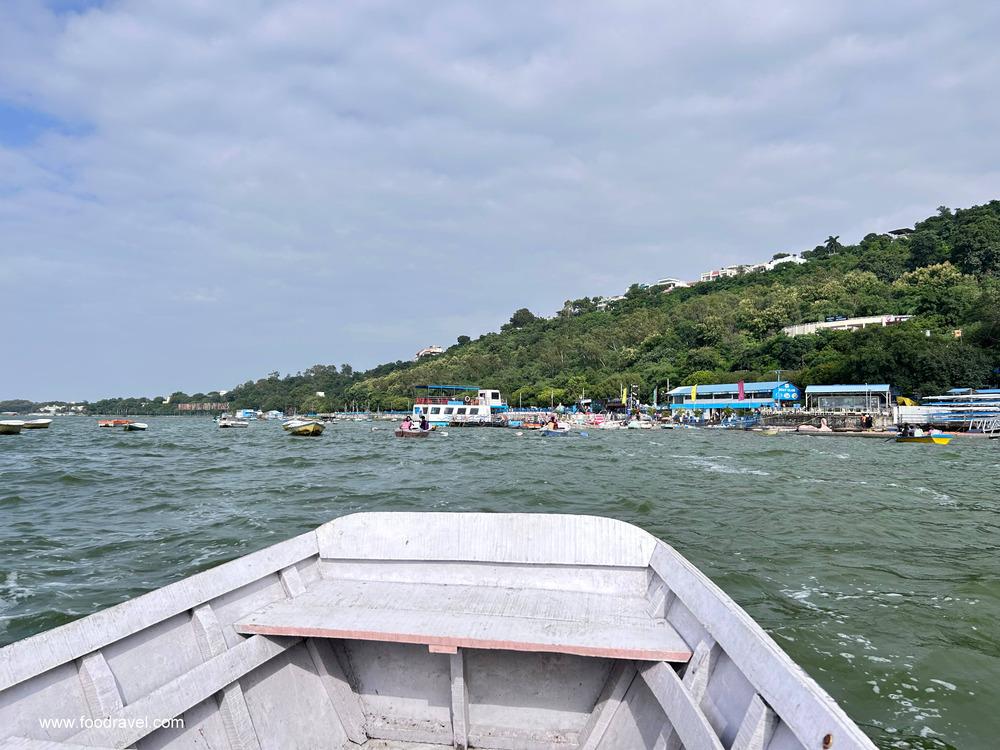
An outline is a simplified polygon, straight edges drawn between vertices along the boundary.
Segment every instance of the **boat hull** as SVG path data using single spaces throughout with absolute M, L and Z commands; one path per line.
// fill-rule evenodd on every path
M 395 437 L 404 438 L 425 438 L 429 437 L 431 430 L 406 430 L 398 429 L 394 431 Z
M 0 422 L 0 434 L 19 434 L 24 426 L 23 421 L 17 420 L 5 420 Z
M 650 750 L 674 734 L 683 747 L 722 748 L 742 736 L 740 747 L 795 749 L 876 750 L 855 724 L 739 607 L 676 551 L 641 529 L 610 518 L 537 514 L 451 513 L 361 513 L 333 520 L 320 528 L 0 650 L 0 747 L 41 747 L 41 741 L 93 747 L 233 747 L 416 748 L 428 743 L 449 747 Z M 182 717 L 184 726 L 161 728 L 153 719 Z M 692 691 L 711 698 L 711 722 Z M 81 727 L 80 716 L 106 718 Z
M 52 421 L 51 419 L 38 419 L 36 420 L 31 420 L 24 422 L 23 429 L 48 429 Z
M 319 436 L 323 433 L 324 427 L 321 423 L 308 423 L 289 428 L 290 435 L 299 436 Z
M 943 435 L 914 436 L 906 437 L 899 437 L 895 438 L 895 442 L 900 443 L 907 443 L 930 444 L 945 445 L 949 444 L 953 437 L 952 435 Z
M 124 431 L 145 431 L 148 429 L 148 425 L 145 423 L 135 422 L 131 422 L 124 425 L 123 426 Z

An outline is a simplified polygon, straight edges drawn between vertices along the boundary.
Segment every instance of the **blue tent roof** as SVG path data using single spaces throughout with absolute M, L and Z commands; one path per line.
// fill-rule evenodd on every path
M 738 382 L 728 384 L 713 384 L 697 385 L 696 395 L 738 393 L 739 387 Z M 788 384 L 788 381 L 767 381 L 763 382 L 744 382 L 744 393 L 771 392 L 778 387 Z M 669 391 L 669 395 L 691 395 L 692 386 L 679 386 Z
M 806 395 L 825 394 L 885 393 L 891 390 L 890 384 L 845 384 L 843 385 L 812 385 L 806 386 Z
M 448 385 L 414 385 L 414 389 L 443 390 L 475 391 L 479 391 L 479 386 Z
M 681 404 L 672 404 L 671 409 L 723 409 L 727 408 L 736 409 L 754 409 L 764 407 L 769 407 L 774 405 L 774 399 L 740 400 L 734 400 L 719 399 L 715 400 L 688 402 Z

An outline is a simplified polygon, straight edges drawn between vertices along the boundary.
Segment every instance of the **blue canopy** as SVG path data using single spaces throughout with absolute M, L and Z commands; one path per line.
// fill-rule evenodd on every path
M 727 408 L 736 409 L 753 409 L 774 406 L 774 399 L 758 400 L 730 400 L 720 399 L 718 400 L 711 400 L 672 404 L 670 405 L 672 409 L 723 409 Z
M 480 390 L 479 386 L 446 385 L 414 385 L 414 389 L 441 390 L 474 391 Z

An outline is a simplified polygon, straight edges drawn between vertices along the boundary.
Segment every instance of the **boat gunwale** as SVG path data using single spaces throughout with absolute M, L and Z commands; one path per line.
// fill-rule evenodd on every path
M 317 533 L 313 530 L 245 555 L 237 557 L 115 605 L 73 621 L 19 640 L 0 648 L 0 692 L 166 620 L 218 597 L 318 555 Z

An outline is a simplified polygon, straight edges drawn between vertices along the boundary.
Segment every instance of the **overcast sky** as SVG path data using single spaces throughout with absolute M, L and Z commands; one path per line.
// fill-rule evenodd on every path
M 4 322 L 0 398 L 79 399 L 225 388 L 272 371 L 293 372 L 317 363 L 352 363 L 356 369 L 413 355 L 418 348 L 496 329 L 519 306 L 550 315 L 568 298 L 621 293 L 631 282 L 696 275 L 721 264 L 767 260 L 774 252 L 807 250 L 834 233 L 845 241 L 910 224 L 944 204 L 958 208 L 1000 197 L 1000 4 L 992 2 L 628 2 L 500 3 L 205 0 L 3 0 L 0 4 L 0 311 Z

